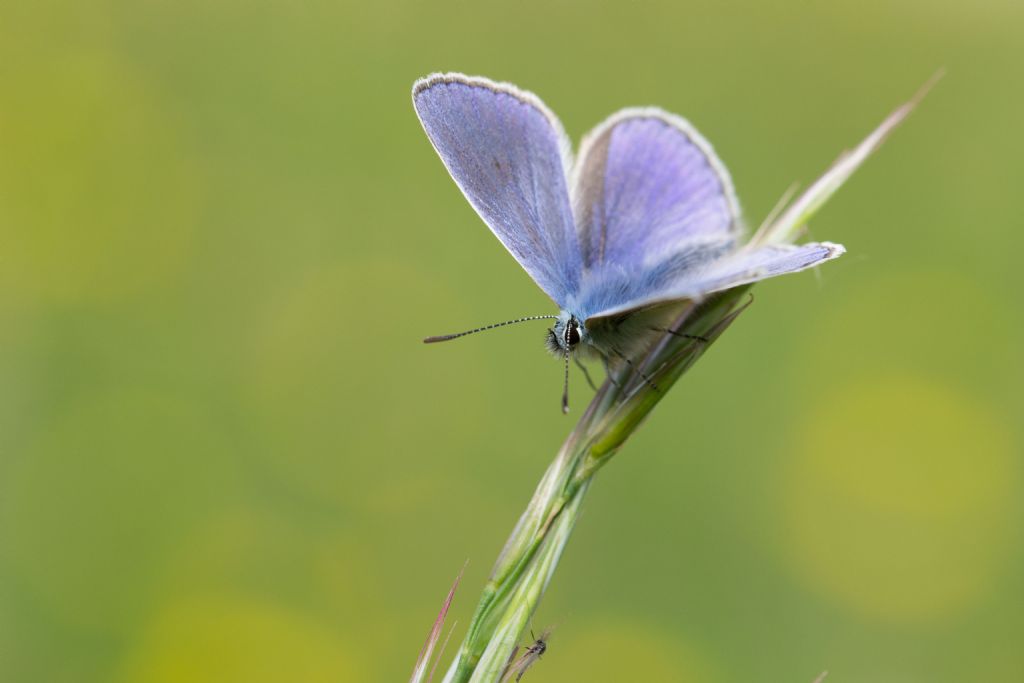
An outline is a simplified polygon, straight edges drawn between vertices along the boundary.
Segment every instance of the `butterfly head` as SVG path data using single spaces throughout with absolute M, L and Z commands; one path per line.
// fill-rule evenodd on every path
M 586 340 L 587 334 L 584 324 L 575 316 L 563 311 L 558 317 L 553 327 L 547 330 L 546 344 L 550 352 L 557 356 L 562 356 L 568 353 L 572 353 L 580 343 Z

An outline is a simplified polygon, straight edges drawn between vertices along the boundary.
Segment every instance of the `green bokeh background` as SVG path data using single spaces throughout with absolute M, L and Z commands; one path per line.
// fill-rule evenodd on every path
M 543 96 L 575 139 L 619 106 L 656 104 L 690 118 L 714 144 L 733 174 L 749 222 L 756 225 L 793 180 L 811 180 L 942 66 L 948 74 L 912 118 L 813 222 L 813 237 L 846 243 L 849 255 L 820 270 L 758 285 L 754 304 L 662 404 L 599 481 L 535 623 L 558 625 L 548 653 L 528 681 L 809 681 L 826 668 L 834 682 L 1024 680 L 1023 392 L 1020 185 L 1024 176 L 1023 5 L 1015 0 L 862 2 L 474 3 L 67 1 L 0 4 L 0 680 L 64 682 L 404 681 L 452 578 L 470 560 L 452 615 L 464 626 L 496 553 L 572 422 L 558 411 L 561 371 L 543 351 L 541 323 L 429 348 L 419 338 L 516 316 L 552 312 L 550 303 L 485 229 L 447 176 L 412 114 L 412 80 L 434 70 L 459 70 L 514 82 Z M 576 416 L 590 392 L 574 374 Z

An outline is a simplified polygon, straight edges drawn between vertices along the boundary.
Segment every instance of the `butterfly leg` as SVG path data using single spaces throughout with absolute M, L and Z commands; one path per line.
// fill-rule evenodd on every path
M 601 355 L 607 379 L 614 385 L 621 390 L 621 387 L 615 379 L 609 363 L 608 356 L 606 355 Z
M 616 356 L 620 358 L 635 372 L 640 376 L 643 381 L 655 391 L 662 394 L 661 390 L 660 390 L 647 375 L 642 372 L 633 364 L 631 360 L 616 349 L 613 348 L 612 351 Z
M 577 356 L 574 356 L 574 360 L 576 364 L 585 376 L 586 380 L 592 389 L 592 390 L 597 391 L 597 388 L 590 375 L 585 365 L 581 362 Z
M 707 344 L 710 340 L 703 336 L 693 335 L 682 333 L 666 328 L 650 327 L 652 331 L 664 332 L 680 338 L 688 339 L 698 341 Z

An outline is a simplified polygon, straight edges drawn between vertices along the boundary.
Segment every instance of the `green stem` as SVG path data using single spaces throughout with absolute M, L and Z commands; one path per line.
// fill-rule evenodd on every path
M 496 563 L 473 618 L 468 632 L 446 681 L 459 682 L 469 681 L 488 645 L 493 643 L 495 632 L 506 619 L 506 607 L 510 604 L 519 604 L 519 597 L 534 597 L 530 602 L 535 607 L 544 590 L 522 593 L 524 587 L 535 581 L 536 566 L 552 553 L 552 543 L 544 543 L 551 535 L 564 529 L 566 512 L 572 510 L 569 530 L 587 487 L 573 481 L 583 454 L 579 449 L 578 429 L 568 439 L 540 482 L 529 505 L 517 524 Z M 557 551 L 560 556 L 564 540 Z
M 470 679 L 470 683 L 487 683 L 499 680 L 507 662 L 508 653 L 516 646 L 522 633 L 528 628 L 533 614 L 556 568 L 578 518 L 583 499 L 589 487 L 588 483 L 577 488 L 551 526 L 546 539 L 532 564 L 519 581 L 511 600 L 512 608 L 503 613 L 481 658 L 482 665 L 477 667 Z
M 583 499 L 596 472 L 608 462 L 682 373 L 695 361 L 740 312 L 735 307 L 745 287 L 717 295 L 700 305 L 691 304 L 681 307 L 675 329 L 705 341 L 682 340 L 669 336 L 642 361 L 650 374 L 636 372 L 633 366 L 625 365 L 600 388 L 581 419 L 552 462 L 500 554 L 473 617 L 466 636 L 443 683 L 491 683 L 499 681 L 511 651 L 515 648 L 546 588 L 576 522 Z

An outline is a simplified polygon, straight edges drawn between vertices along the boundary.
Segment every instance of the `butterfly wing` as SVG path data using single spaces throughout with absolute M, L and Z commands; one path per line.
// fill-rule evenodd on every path
M 741 228 L 739 207 L 730 177 L 708 142 L 683 119 L 656 109 L 628 109 L 614 115 L 586 137 L 574 173 L 573 196 L 585 273 L 577 303 L 586 318 L 586 327 L 599 337 L 601 329 L 623 329 L 623 318 L 640 309 L 653 309 L 666 302 L 697 298 L 713 292 L 814 266 L 844 253 L 842 246 L 826 243 L 799 246 L 775 245 L 735 249 Z
M 536 96 L 509 85 L 457 74 L 436 74 L 416 82 L 413 89 L 413 104 L 427 135 L 458 186 L 487 225 L 533 279 L 560 307 L 577 290 L 581 271 L 580 253 L 567 188 L 567 171 L 571 164 L 570 146 L 560 122 Z
M 826 242 L 797 245 L 776 244 L 742 249 L 729 256 L 714 261 L 703 267 L 685 273 L 669 286 L 640 298 L 612 306 L 588 318 L 586 323 L 589 330 L 593 324 L 597 328 L 606 321 L 665 302 L 686 299 L 697 299 L 711 293 L 789 273 L 798 272 L 836 258 L 846 252 L 842 245 Z
M 643 269 L 669 255 L 708 248 L 727 249 L 733 246 L 740 226 L 739 208 L 730 176 L 708 143 L 686 120 L 655 108 L 621 110 L 594 129 L 584 139 L 574 172 L 573 201 L 585 269 L 598 272 L 608 267 L 628 270 Z

